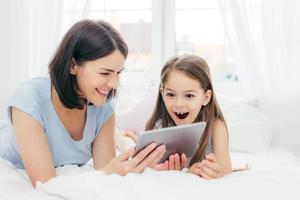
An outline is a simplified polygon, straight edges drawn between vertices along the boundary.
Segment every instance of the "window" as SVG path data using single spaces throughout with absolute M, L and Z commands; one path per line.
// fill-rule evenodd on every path
M 204 0 L 176 0 L 176 12 L 175 16 L 176 20 L 176 54 L 190 53 L 195 54 L 205 59 L 209 63 L 213 78 L 217 81 L 226 81 L 235 80 L 235 76 L 230 61 L 230 51 L 228 53 L 227 40 L 223 25 L 222 17 L 220 12 L 218 0 L 212 0 L 208 1 Z

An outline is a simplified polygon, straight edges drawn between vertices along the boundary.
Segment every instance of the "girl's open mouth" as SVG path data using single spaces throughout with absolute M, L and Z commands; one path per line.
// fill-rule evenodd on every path
M 189 112 L 174 112 L 175 115 L 180 119 L 184 119 L 188 116 Z

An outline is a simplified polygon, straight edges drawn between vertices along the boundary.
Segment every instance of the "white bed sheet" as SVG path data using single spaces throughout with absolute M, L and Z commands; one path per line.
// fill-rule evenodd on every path
M 105 176 L 102 172 L 96 171 L 88 164 L 80 168 L 76 166 L 66 166 L 56 169 L 59 176 L 46 183 L 38 185 L 36 189 L 33 189 L 26 176 L 24 171 L 15 169 L 11 164 L 3 160 L 0 160 L 0 200 L 13 199 L 70 199 L 74 200 L 81 199 L 106 199 L 113 200 L 128 199 L 132 200 L 137 199 L 209 199 L 274 199 L 283 200 L 281 199 L 300 200 L 300 194 L 299 188 L 300 182 L 300 162 L 296 157 L 284 149 L 278 148 L 272 148 L 266 153 L 261 154 L 239 153 L 231 153 L 233 167 L 238 167 L 243 166 L 246 162 L 251 166 L 251 170 L 234 173 L 223 178 L 208 181 L 193 175 L 182 172 L 174 171 L 170 171 L 158 172 L 148 169 L 142 174 L 130 174 L 124 177 L 116 175 Z

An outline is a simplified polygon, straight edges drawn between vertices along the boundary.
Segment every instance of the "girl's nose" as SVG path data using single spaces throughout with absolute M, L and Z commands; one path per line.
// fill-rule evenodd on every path
M 182 107 L 183 106 L 183 102 L 182 98 L 178 98 L 180 97 L 176 98 L 175 105 L 177 107 Z

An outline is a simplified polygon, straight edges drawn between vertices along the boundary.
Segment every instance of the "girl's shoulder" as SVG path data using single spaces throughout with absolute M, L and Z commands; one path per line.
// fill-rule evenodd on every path
M 219 119 L 217 119 L 212 122 L 211 131 L 211 135 L 213 146 L 227 146 L 228 144 L 228 132 L 227 127 L 225 122 Z
M 224 121 L 220 119 L 216 119 L 212 121 L 211 129 L 213 137 L 217 134 L 220 135 L 220 134 L 225 135 L 227 136 L 228 132 L 227 127 L 225 121 Z

